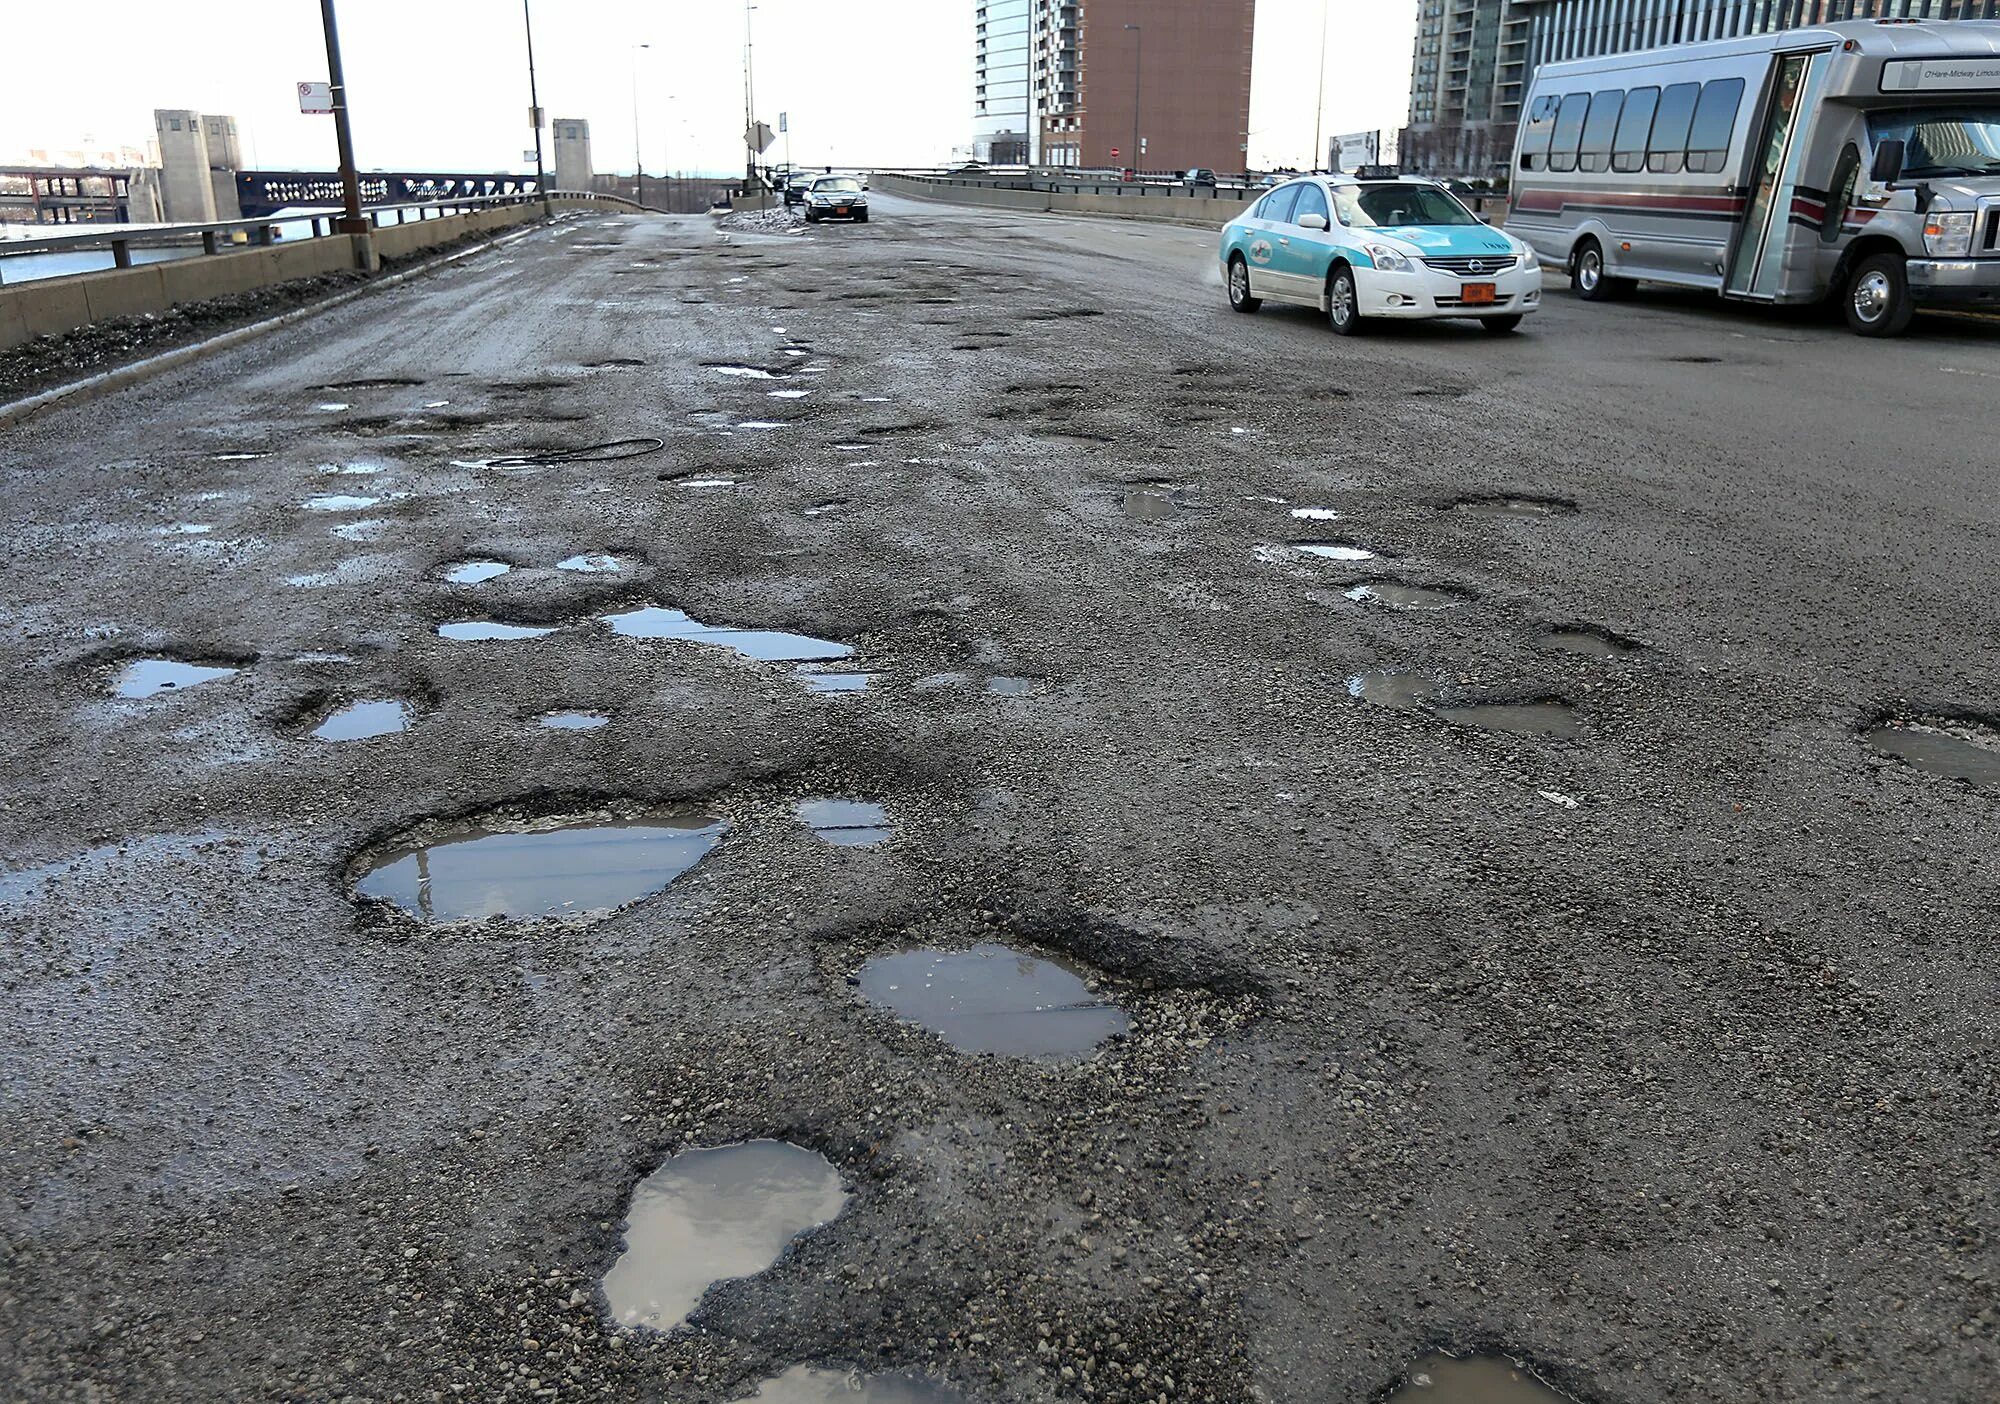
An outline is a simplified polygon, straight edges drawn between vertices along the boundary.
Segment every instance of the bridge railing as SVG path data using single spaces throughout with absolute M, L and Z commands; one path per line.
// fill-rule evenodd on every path
M 309 209 L 283 217 L 166 224 L 118 224 L 31 238 L 0 238 L 0 283 L 6 282 L 6 260 L 11 257 L 47 253 L 84 252 L 110 249 L 116 269 L 132 267 L 132 250 L 155 248 L 200 249 L 204 255 L 231 251 L 241 244 L 260 246 L 291 239 L 327 237 L 343 214 L 340 210 Z M 473 196 L 367 207 L 361 213 L 377 229 L 475 211 L 543 202 L 542 194 L 510 194 L 494 196 Z M 547 200 L 567 204 L 590 202 L 637 210 L 641 207 L 619 196 L 582 191 L 550 191 Z

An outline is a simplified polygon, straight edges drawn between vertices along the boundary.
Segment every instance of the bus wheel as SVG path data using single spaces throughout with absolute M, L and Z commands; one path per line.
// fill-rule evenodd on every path
M 1904 334 L 1914 315 L 1915 307 L 1909 293 L 1904 259 L 1900 254 L 1884 252 L 1863 259 L 1851 270 L 1843 290 L 1842 305 L 1849 328 L 1862 336 L 1889 337 Z
M 1611 300 L 1625 290 L 1628 280 L 1614 278 L 1606 274 L 1602 248 L 1594 238 L 1587 238 L 1576 248 L 1571 261 L 1572 288 L 1583 300 L 1594 301 Z

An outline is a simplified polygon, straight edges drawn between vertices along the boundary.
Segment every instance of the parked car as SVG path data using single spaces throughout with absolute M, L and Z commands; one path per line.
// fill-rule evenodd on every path
M 832 218 L 847 218 L 859 222 L 867 222 L 869 218 L 867 197 L 859 180 L 850 176 L 822 176 L 812 181 L 806 197 L 805 217 L 809 224 Z
M 1191 188 L 1198 187 L 1214 187 L 1218 184 L 1216 175 L 1213 170 L 1204 168 L 1189 169 L 1183 177 L 1184 183 Z
M 1255 312 L 1266 298 L 1315 307 L 1326 313 L 1335 332 L 1353 336 L 1379 320 L 1451 317 L 1475 318 L 1488 333 L 1509 333 L 1540 306 L 1542 277 L 1536 254 L 1528 244 L 1486 224 L 1437 182 L 1409 179 L 1365 182 L 1339 175 L 1294 179 L 1269 193 L 1222 229 L 1220 254 L 1230 305 L 1239 312 Z
M 790 177 L 784 182 L 784 204 L 788 207 L 805 203 L 808 191 L 813 181 L 813 177 L 806 174 L 798 174 Z

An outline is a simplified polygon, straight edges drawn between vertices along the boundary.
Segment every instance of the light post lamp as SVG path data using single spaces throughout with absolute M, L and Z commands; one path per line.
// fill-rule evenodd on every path
M 1136 179 L 1140 173 L 1140 119 L 1142 92 L 1143 54 L 1143 27 L 1136 23 L 1127 23 L 1124 29 L 1135 33 L 1134 101 L 1133 134 L 1131 151 L 1132 167 Z
M 543 159 L 542 114 L 538 99 L 532 33 L 532 20 L 530 0 L 523 0 L 524 19 L 527 47 L 528 72 L 531 98 L 530 113 L 534 136 L 535 164 L 538 193 L 541 197 L 545 218 L 553 216 L 552 198 L 548 189 Z
M 642 148 L 640 134 L 640 119 L 638 73 L 638 51 L 650 49 L 650 44 L 640 43 L 632 46 L 631 57 L 635 163 L 636 203 L 644 210 L 644 178 Z

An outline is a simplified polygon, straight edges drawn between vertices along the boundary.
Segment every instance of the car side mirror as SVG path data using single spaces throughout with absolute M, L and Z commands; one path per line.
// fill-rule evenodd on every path
M 1882 184 L 1894 183 L 1901 178 L 1906 154 L 1906 143 L 1899 139 L 1889 139 L 1878 144 L 1874 152 L 1870 175 L 1872 181 Z
M 1300 217 L 1297 222 L 1300 227 L 1310 231 L 1323 232 L 1329 228 L 1328 221 L 1326 217 L 1317 213 L 1310 213 Z

